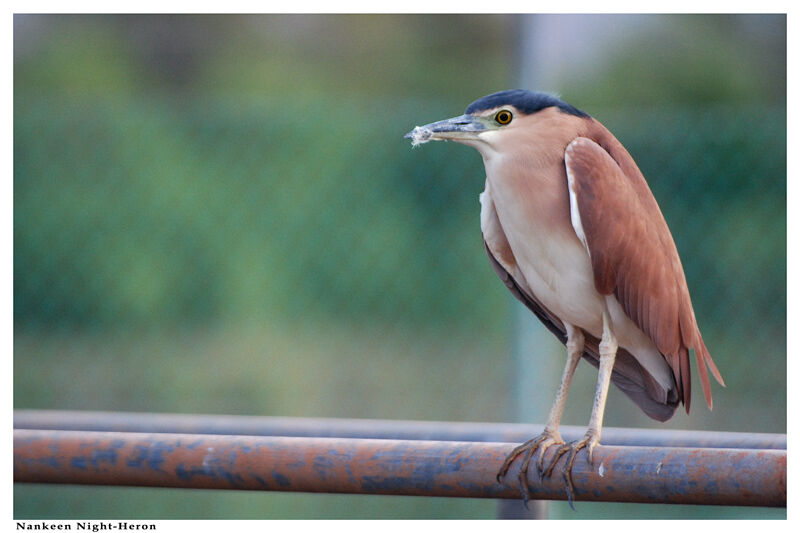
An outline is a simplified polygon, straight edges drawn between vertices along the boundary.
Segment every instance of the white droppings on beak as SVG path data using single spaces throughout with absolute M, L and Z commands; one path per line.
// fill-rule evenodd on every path
M 424 127 L 416 126 L 410 134 L 412 145 L 413 148 L 421 144 L 427 143 L 431 140 L 432 132 L 430 129 Z

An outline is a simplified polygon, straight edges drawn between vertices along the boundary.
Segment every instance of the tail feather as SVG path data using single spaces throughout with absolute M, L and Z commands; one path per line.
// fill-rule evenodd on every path
M 711 394 L 710 383 L 706 363 L 707 351 L 705 355 L 702 349 L 699 347 L 695 348 L 695 352 L 700 380 L 704 395 L 709 409 L 713 409 L 713 402 Z
M 701 353 L 705 362 L 708 366 L 712 374 L 716 380 L 721 386 L 726 387 L 723 379 L 703 341 L 701 337 L 700 341 Z
M 689 413 L 691 400 L 691 376 L 688 349 L 682 346 L 679 353 L 679 361 L 680 375 L 679 379 L 681 383 L 684 403 L 687 414 Z

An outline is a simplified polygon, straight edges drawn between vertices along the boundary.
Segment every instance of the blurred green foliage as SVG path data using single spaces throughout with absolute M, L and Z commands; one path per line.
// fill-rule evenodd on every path
M 15 315 L 18 327 L 63 325 L 77 327 L 125 328 L 134 325 L 176 325 L 196 321 L 281 316 L 412 322 L 418 326 L 446 323 L 474 329 L 486 315 L 486 309 L 465 309 L 485 280 L 481 280 L 486 265 L 482 258 L 465 259 L 452 252 L 480 245 L 480 233 L 473 223 L 481 181 L 478 156 L 450 150 L 450 162 L 437 151 L 411 151 L 402 137 L 413 115 L 435 116 L 443 111 L 423 105 L 396 106 L 388 111 L 366 102 L 309 103 L 261 102 L 256 104 L 201 102 L 176 108 L 164 103 L 131 103 L 120 108 L 96 98 L 51 102 L 18 99 L 15 114 L 15 240 Z M 486 301 L 496 312 L 504 309 L 502 298 Z
M 477 196 L 484 183 L 479 154 L 455 144 L 439 144 L 412 151 L 402 135 L 415 125 L 458 114 L 475 97 L 502 88 L 496 80 L 510 78 L 516 27 L 512 16 L 412 16 L 256 17 L 84 16 L 19 18 L 15 46 L 14 163 L 14 407 L 501 421 L 512 419 L 506 388 L 510 372 L 511 299 L 488 265 L 481 245 Z M 784 432 L 786 428 L 786 110 L 780 98 L 759 99 L 764 80 L 754 79 L 753 59 L 724 53 L 728 41 L 721 32 L 707 54 L 699 48 L 659 48 L 660 54 L 621 54 L 606 77 L 575 85 L 566 97 L 611 128 L 639 163 L 668 221 L 682 257 L 700 326 L 729 389 L 716 388 L 713 415 L 695 400 L 691 418 L 679 413 L 668 427 Z M 133 499 L 110 502 L 90 488 L 16 487 L 16 517 L 147 517 L 222 517 L 315 516 L 440 517 L 493 516 L 491 502 L 294 495 L 234 495 L 119 488 Z M 554 515 L 568 517 L 613 516 L 724 516 L 733 511 L 683 507 L 581 506 L 576 516 L 554 505 Z M 584 424 L 596 374 L 581 366 L 565 414 L 565 423 Z M 656 426 L 623 397 L 612 391 L 606 418 L 609 425 Z M 640 77 L 615 94 L 626 68 Z M 664 75 L 645 83 L 648 69 Z
M 18 327 L 55 326 L 122 328 L 143 324 L 176 325 L 196 321 L 281 316 L 405 322 L 414 325 L 502 328 L 503 301 L 495 297 L 471 306 L 486 285 L 485 262 L 478 254 L 460 255 L 459 251 L 480 247 L 475 198 L 482 185 L 478 155 L 450 145 L 412 152 L 401 138 L 410 116 L 446 116 L 448 111 L 421 103 L 384 109 L 363 102 L 311 103 L 300 106 L 284 102 L 201 102 L 175 107 L 166 102 L 114 105 L 96 98 L 47 101 L 18 98 L 15 110 L 15 315 Z M 641 165 L 664 209 L 686 261 L 687 274 L 701 317 L 717 316 L 721 324 L 754 319 L 756 313 L 779 301 L 778 317 L 785 306 L 785 262 L 771 260 L 785 253 L 785 133 L 782 108 L 666 110 L 607 120 Z M 741 305 L 703 308 L 724 290 Z M 752 282 L 763 278 L 775 281 L 752 293 Z M 657 137 L 648 124 L 659 124 Z

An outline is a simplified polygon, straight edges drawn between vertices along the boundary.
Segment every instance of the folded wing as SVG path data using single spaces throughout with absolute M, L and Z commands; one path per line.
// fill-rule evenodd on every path
M 672 237 L 665 220 L 644 178 L 628 153 L 614 137 L 600 130 L 595 137 L 597 141 L 583 137 L 576 138 L 567 148 L 565 159 L 570 190 L 580 215 L 581 237 L 590 255 L 596 289 L 602 294 L 615 296 L 628 316 L 655 344 L 670 366 L 676 381 L 679 397 L 689 412 L 691 393 L 689 350 L 695 351 L 701 383 L 708 406 L 713 407 L 707 365 L 720 385 L 724 383 L 704 343 L 697 325 L 683 269 Z

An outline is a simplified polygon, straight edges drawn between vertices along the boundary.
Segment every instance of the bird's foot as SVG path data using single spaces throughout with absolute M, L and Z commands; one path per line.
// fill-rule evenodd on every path
M 589 431 L 583 439 L 566 444 L 564 444 L 557 449 L 551 462 L 544 475 L 549 477 L 555 465 L 562 456 L 569 453 L 566 463 L 562 469 L 562 473 L 566 486 L 568 499 L 571 509 L 576 510 L 573 504 L 574 488 L 572 477 L 572 470 L 575 458 L 580 450 L 586 448 L 587 450 L 587 461 L 591 467 L 593 463 L 593 448 L 599 444 L 599 436 L 593 432 Z
M 496 477 L 498 482 L 505 476 L 514 460 L 520 455 L 524 454 L 518 478 L 523 499 L 526 509 L 530 494 L 527 479 L 527 474 L 529 465 L 534 453 L 538 450 L 539 454 L 537 462 L 538 473 L 541 479 L 544 471 L 543 460 L 545 451 L 552 445 L 563 445 L 564 442 L 557 430 L 555 431 L 545 430 L 542 434 L 524 443 L 517 447 L 507 456 Z

